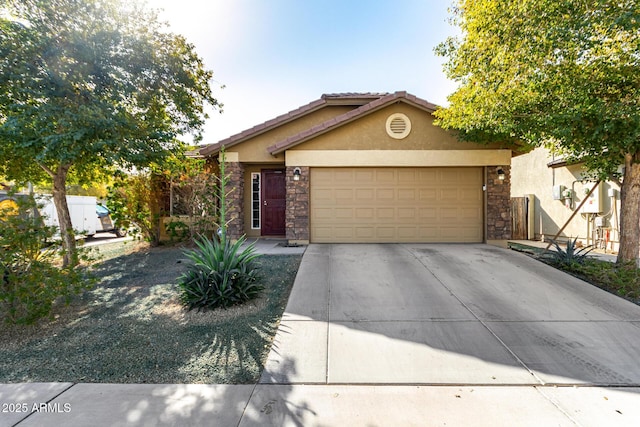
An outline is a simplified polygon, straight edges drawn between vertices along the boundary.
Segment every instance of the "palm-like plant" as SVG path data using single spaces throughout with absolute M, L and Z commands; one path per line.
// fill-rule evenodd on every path
M 552 255 L 554 262 L 565 265 L 569 265 L 573 263 L 583 264 L 588 254 L 594 249 L 593 245 L 586 246 L 579 249 L 576 244 L 578 239 L 577 237 L 572 240 L 568 240 L 564 250 L 557 241 L 553 240 L 552 242 L 557 250 Z
M 191 264 L 186 272 L 179 279 L 179 287 L 181 291 L 181 301 L 189 309 L 212 309 L 220 307 L 225 308 L 245 302 L 256 297 L 264 287 L 259 284 L 255 260 L 261 255 L 255 252 L 255 247 L 253 243 L 241 250 L 241 247 L 245 241 L 244 235 L 234 243 L 225 237 L 214 236 L 212 239 L 202 236 L 195 243 L 198 249 L 186 251 L 185 255 Z

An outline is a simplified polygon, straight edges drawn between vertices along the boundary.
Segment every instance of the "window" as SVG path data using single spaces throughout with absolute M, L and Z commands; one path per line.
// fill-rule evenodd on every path
M 252 229 L 260 229 L 260 202 L 261 204 L 260 195 L 261 194 L 260 187 L 260 183 L 261 173 L 252 173 L 251 176 L 251 225 Z

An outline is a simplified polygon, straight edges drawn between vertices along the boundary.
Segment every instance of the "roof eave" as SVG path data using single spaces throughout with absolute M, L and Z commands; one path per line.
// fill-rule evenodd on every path
M 305 115 L 312 113 L 328 106 L 338 106 L 342 105 L 351 106 L 360 106 L 364 105 L 389 94 L 375 93 L 349 93 L 345 94 L 323 94 L 320 99 L 311 102 L 296 109 L 236 134 L 229 137 L 216 143 L 202 147 L 199 151 L 201 156 L 210 156 L 219 152 L 222 146 L 230 147 L 265 133 L 278 127 L 291 122 Z

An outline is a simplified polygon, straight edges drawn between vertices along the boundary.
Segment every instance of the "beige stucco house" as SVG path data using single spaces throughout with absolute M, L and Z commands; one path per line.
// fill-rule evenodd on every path
M 202 147 L 199 151 L 202 156 L 218 161 L 221 147 L 225 147 L 226 168 L 233 190 L 229 203 L 231 208 L 228 232 L 230 236 L 266 237 L 271 236 L 286 237 L 291 243 L 386 242 L 483 242 L 500 241 L 510 238 L 510 169 L 512 149 L 496 145 L 488 146 L 459 142 L 454 135 L 433 124 L 436 106 L 404 91 L 389 94 L 355 93 L 323 95 L 320 99 L 212 145 Z
M 589 191 L 596 183 L 589 180 L 581 164 L 569 164 L 561 159 L 555 158 L 547 149 L 538 148 L 528 153 L 512 158 L 511 197 L 526 197 L 528 201 L 528 225 L 525 238 L 533 240 L 547 240 L 553 238 L 564 225 L 565 229 L 559 235 L 563 238 L 577 238 L 584 244 L 593 244 L 603 249 L 618 251 L 619 237 L 620 188 L 615 182 L 601 182 L 591 196 L 587 197 Z M 584 198 L 588 199 L 580 209 L 580 205 Z M 575 216 L 568 222 L 575 211 Z

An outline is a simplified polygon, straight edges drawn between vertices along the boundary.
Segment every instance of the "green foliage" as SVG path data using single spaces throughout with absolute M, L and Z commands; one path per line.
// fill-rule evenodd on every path
M 445 69 L 447 76 L 461 84 L 449 98 L 450 106 L 436 111 L 437 123 L 445 128 L 458 130 L 461 139 L 480 142 L 516 143 L 532 146 L 544 146 L 570 160 L 578 160 L 601 179 L 615 178 L 619 165 L 626 165 L 622 187 L 622 216 L 630 221 L 625 224 L 622 220 L 620 259 L 636 259 L 640 243 L 640 231 L 637 205 L 640 198 L 640 57 L 640 12 L 635 1 L 531 0 L 506 0 L 498 2 L 456 0 L 453 21 L 462 31 L 462 36 L 450 38 L 436 49 L 437 53 L 446 57 Z
M 161 218 L 170 216 L 171 209 L 168 203 L 171 197 L 174 204 L 173 215 L 165 225 L 166 232 L 172 240 L 195 240 L 200 234 L 209 235 L 215 230 L 217 206 L 214 195 L 217 191 L 217 178 L 207 170 L 205 161 L 185 158 L 183 155 L 169 157 L 164 163 L 153 165 L 145 171 L 134 175 L 116 174 L 112 184 L 108 189 L 107 204 L 118 227 L 129 230 L 148 241 L 153 245 L 160 243 Z
M 182 240 L 194 240 L 200 235 L 211 235 L 216 228 L 218 203 L 215 195 L 218 190 L 218 178 L 208 167 L 206 161 L 202 160 L 186 158 L 182 156 L 172 156 L 161 171 L 164 179 L 171 184 L 172 205 L 173 203 L 171 215 L 180 217 L 180 219 L 173 218 L 166 226 L 167 232 L 172 238 Z
M 623 297 L 632 299 L 636 301 L 640 299 L 640 269 L 637 268 L 634 262 L 620 263 L 614 263 L 593 259 L 589 259 L 575 268 L 574 272 L 581 277 L 594 284 L 617 294 Z
M 143 168 L 185 148 L 177 137 L 192 133 L 198 141 L 206 116 L 204 105 L 219 106 L 211 91 L 212 72 L 207 70 L 195 50 L 183 37 L 167 31 L 166 25 L 158 21 L 157 13 L 132 0 L 3 0 L 0 18 L 0 174 L 17 181 L 52 182 L 65 250 L 71 253 L 75 251 L 67 209 L 64 204 L 67 181 L 88 182 L 112 173 L 115 168 Z
M 188 309 L 212 309 L 220 307 L 224 308 L 243 303 L 258 296 L 263 287 L 258 281 L 255 260 L 260 256 L 256 252 L 253 244 L 240 251 L 240 247 L 245 241 L 244 236 L 234 243 L 229 240 L 216 237 L 212 239 L 201 237 L 196 243 L 198 249 L 185 252 L 185 255 L 192 263 L 184 274 L 179 278 L 179 287 L 181 291 L 181 300 Z
M 638 150 L 640 114 L 638 95 L 640 58 L 637 54 L 640 49 L 640 14 L 634 2 L 586 2 L 579 0 L 511 0 L 498 3 L 458 0 L 454 12 L 454 21 L 463 31 L 462 37 L 451 38 L 437 48 L 437 52 L 448 59 L 444 67 L 449 77 L 462 84 L 450 98 L 451 106 L 437 113 L 441 125 L 463 131 L 461 136 L 475 139 L 485 137 L 495 141 L 521 141 L 536 145 L 550 143 L 557 149 L 585 159 L 590 169 L 602 170 L 604 179 L 623 162 L 623 153 Z
M 127 175 L 121 174 L 117 175 L 112 186 L 108 188 L 107 206 L 111 212 L 111 216 L 117 228 L 128 230 L 135 236 L 141 237 L 156 247 L 160 241 L 160 219 L 163 212 L 161 204 L 162 190 L 161 186 L 163 181 L 160 176 L 150 173 L 140 173 L 135 175 Z
M 564 247 L 557 241 L 552 241 L 557 251 L 550 253 L 552 261 L 556 264 L 566 265 L 567 266 L 575 264 L 583 264 L 586 259 L 588 254 L 595 248 L 591 245 L 583 247 L 577 247 L 577 237 L 572 240 L 569 239 Z
M 47 242 L 52 240 L 56 232 L 56 228 L 45 226 L 37 213 L 37 206 L 32 197 L 16 197 L 18 208 L 16 213 L 13 207 L 0 210 L 0 318 L 8 323 L 30 324 L 50 314 L 55 301 L 61 299 L 67 302 L 74 295 L 91 286 L 95 281 L 81 266 L 63 268 L 59 267 L 60 253 L 53 247 L 47 246 Z M 80 252 L 80 259 L 85 262 L 92 261 L 87 253 Z
M 172 241 L 183 241 L 187 239 L 190 235 L 190 228 L 188 224 L 180 220 L 172 218 L 169 222 L 165 224 L 165 228 L 167 233 Z

